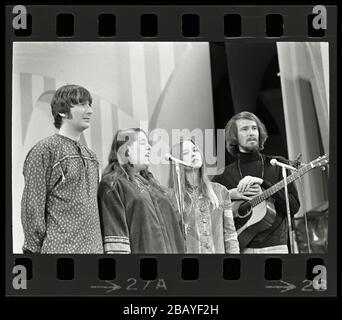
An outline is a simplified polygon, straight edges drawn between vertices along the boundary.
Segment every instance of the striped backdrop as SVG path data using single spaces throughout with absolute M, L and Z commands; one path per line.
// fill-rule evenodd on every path
M 108 101 L 87 87 L 92 94 L 94 110 L 91 127 L 85 131 L 82 137 L 83 142 L 96 152 L 103 167 L 106 163 L 111 140 L 115 131 L 121 128 L 145 125 L 144 129 L 148 130 L 150 118 L 153 122 L 149 125 L 155 128 L 157 120 L 153 113 L 163 90 L 167 90 L 167 82 L 175 68 L 176 58 L 180 59 L 186 50 L 193 46 L 188 43 L 158 43 L 158 45 L 151 43 L 128 43 L 120 50 L 119 55 L 129 56 L 129 59 L 118 59 L 125 63 L 119 64 L 118 76 L 120 80 L 120 89 L 118 93 L 117 101 Z M 46 135 L 38 131 L 33 139 L 30 130 L 35 131 L 35 121 L 41 117 L 46 120 L 51 119 L 51 123 L 45 122 L 38 122 L 45 126 L 50 135 L 56 132 L 52 124 L 52 118 L 49 104 L 52 96 L 56 89 L 68 83 L 68 81 L 30 73 L 13 73 L 13 82 L 14 98 L 13 105 L 13 123 L 17 122 L 13 129 L 14 134 L 21 130 L 20 139 L 15 135 L 18 145 L 25 149 L 30 148 L 38 141 Z

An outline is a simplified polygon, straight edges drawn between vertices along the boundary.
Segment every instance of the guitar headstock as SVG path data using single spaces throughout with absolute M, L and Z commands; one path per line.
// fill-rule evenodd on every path
M 325 154 L 326 155 L 321 156 L 314 160 L 310 162 L 310 164 L 313 168 L 316 167 L 323 167 L 327 165 L 328 163 L 329 165 L 329 156 Z

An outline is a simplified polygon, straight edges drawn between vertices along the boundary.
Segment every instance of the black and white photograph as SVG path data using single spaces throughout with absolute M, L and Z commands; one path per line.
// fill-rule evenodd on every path
M 277 254 L 328 253 L 329 168 L 329 42 L 147 42 L 17 41 L 13 43 L 12 78 L 12 245 L 14 254 Z

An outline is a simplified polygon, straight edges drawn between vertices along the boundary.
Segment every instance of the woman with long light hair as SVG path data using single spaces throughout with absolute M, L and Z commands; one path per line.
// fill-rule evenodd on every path
M 145 132 L 137 127 L 118 131 L 115 136 L 111 148 L 108 164 L 103 173 L 98 192 L 98 198 L 101 226 L 105 253 L 184 253 L 184 241 L 180 223 L 180 217 L 172 203 L 168 189 L 161 186 L 148 169 L 150 152 L 151 147 Z
M 171 154 L 176 158 L 180 159 L 189 164 L 189 167 L 180 165 L 180 177 L 177 176 L 174 163 L 171 165 L 169 186 L 172 190 L 173 198 L 178 207 L 181 214 L 181 220 L 183 224 L 183 233 L 185 234 L 186 250 L 187 253 L 239 253 L 239 245 L 235 228 L 231 206 L 231 200 L 228 190 L 223 186 L 217 183 L 210 182 L 206 174 L 206 169 L 203 157 L 194 140 L 190 139 L 186 139 L 172 147 Z M 181 186 L 181 192 L 179 191 L 178 184 L 179 179 Z

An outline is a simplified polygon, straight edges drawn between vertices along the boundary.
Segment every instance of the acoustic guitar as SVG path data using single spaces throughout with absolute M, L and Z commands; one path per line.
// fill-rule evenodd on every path
M 243 250 L 256 235 L 272 226 L 275 220 L 276 213 L 273 201 L 268 198 L 286 186 L 283 179 L 260 194 L 247 201 L 235 201 L 232 203 L 232 207 L 234 218 L 235 227 L 238 235 L 240 250 Z M 289 184 L 296 180 L 311 170 L 320 167 L 327 165 L 329 162 L 328 155 L 323 156 L 318 158 L 303 166 L 286 178 L 286 184 Z

